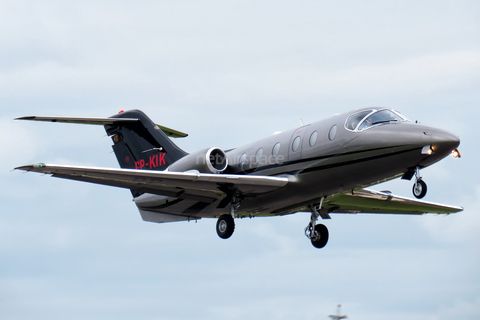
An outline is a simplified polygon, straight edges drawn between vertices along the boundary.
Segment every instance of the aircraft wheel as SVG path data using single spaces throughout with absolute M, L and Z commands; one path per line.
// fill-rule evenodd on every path
M 427 187 L 426 183 L 422 180 L 418 180 L 413 186 L 413 194 L 417 199 L 421 199 L 422 198 L 426 195 L 427 191 Z
M 322 248 L 327 244 L 329 236 L 329 234 L 328 230 L 326 226 L 322 224 L 317 224 L 315 227 L 315 237 L 311 239 L 311 242 L 314 247 L 318 248 Z
M 217 221 L 216 228 L 218 236 L 223 239 L 227 239 L 233 234 L 235 227 L 235 225 L 234 220 L 232 216 L 228 214 L 224 214 L 219 217 Z

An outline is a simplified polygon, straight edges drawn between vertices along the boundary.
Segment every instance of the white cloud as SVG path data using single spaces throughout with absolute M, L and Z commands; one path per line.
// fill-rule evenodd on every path
M 460 51 L 458 52 L 452 52 L 414 57 L 401 62 L 388 65 L 377 65 L 357 67 L 342 73 L 337 76 L 333 77 L 333 81 L 339 83 L 343 83 L 348 86 L 352 85 L 364 89 L 367 85 L 370 89 L 374 86 L 382 91 L 387 90 L 395 90 L 399 91 L 403 94 L 410 94 L 420 89 L 440 90 L 445 87 L 455 87 L 468 84 L 472 80 L 478 78 L 480 63 L 480 52 L 472 51 Z
M 279 94 L 288 87 L 290 94 L 303 95 L 337 95 L 346 90 L 350 93 L 373 95 L 379 96 L 387 94 L 402 95 L 422 92 L 439 91 L 447 87 L 457 87 L 468 85 L 473 79 L 478 80 L 480 64 L 480 52 L 472 51 L 455 52 L 420 56 L 401 61 L 388 64 L 382 63 L 356 67 L 336 71 L 322 70 L 314 65 L 304 69 L 278 68 L 276 72 L 272 72 L 268 75 L 271 81 L 263 81 L 277 87 Z M 273 94 L 274 87 L 266 92 Z
M 464 207 L 464 211 L 450 216 L 440 217 L 430 216 L 426 216 L 422 220 L 424 227 L 434 239 L 440 243 L 457 244 L 461 244 L 468 247 L 477 248 L 476 243 L 480 242 L 480 235 L 478 231 L 480 224 L 480 215 L 477 213 L 480 212 L 480 185 L 476 185 L 472 190 L 470 195 L 465 195 L 462 204 Z M 480 263 L 480 249 L 475 249 L 476 253 L 476 257 L 472 257 L 476 262 Z
M 476 76 L 480 67 L 480 52 L 472 51 L 460 51 L 458 52 L 450 52 L 439 54 L 435 54 L 416 57 L 398 63 L 387 65 L 358 67 L 348 71 L 344 77 L 347 81 L 351 79 L 355 81 L 387 81 L 392 82 L 386 85 L 411 81 L 426 80 L 434 80 L 439 78 L 450 77 L 459 75 Z
M 158 122 L 192 134 L 184 143 L 189 151 L 219 143 L 228 148 L 297 125 L 297 119 L 308 114 L 312 121 L 346 109 L 386 103 L 407 105 L 410 117 L 423 117 L 446 126 L 453 121 L 473 138 L 461 141 L 465 160 L 477 158 L 474 130 L 478 116 L 480 52 L 478 45 L 478 4 L 469 1 L 433 3 L 372 1 L 366 4 L 353 1 L 330 4 L 323 2 L 186 1 L 140 2 L 96 1 L 72 3 L 57 1 L 27 1 L 2 1 L 0 47 L 0 100 L 5 117 L 0 119 L 0 146 L 2 153 L 0 236 L 2 263 L 0 267 L 0 318 L 5 319 L 29 318 L 154 319 L 296 318 L 308 320 L 326 318 L 340 302 L 351 319 L 413 319 L 446 320 L 459 316 L 478 319 L 478 218 L 480 193 L 475 160 L 460 162 L 463 171 L 446 163 L 424 174 L 432 182 L 429 195 L 443 197 L 465 206 L 465 212 L 444 218 L 431 216 L 415 217 L 341 216 L 330 221 L 331 239 L 325 250 L 314 250 L 303 234 L 309 215 L 238 221 L 236 234 L 226 242 L 216 237 L 214 220 L 163 225 L 142 222 L 128 191 L 8 171 L 15 166 L 42 161 L 113 167 L 117 165 L 102 127 L 13 122 L 13 116 L 31 115 L 108 116 L 122 109 L 142 108 Z M 458 186 L 438 191 L 454 173 Z M 400 190 L 410 193 L 411 183 L 398 182 Z M 454 109 L 438 110 L 438 101 Z M 461 193 L 467 194 L 465 201 L 458 201 Z
M 480 296 L 476 296 L 471 299 L 461 299 L 452 297 L 452 303 L 448 305 L 444 306 L 440 308 L 439 313 L 434 319 L 437 320 L 463 319 L 473 320 L 477 319 L 480 315 Z
M 0 140 L 0 150 L 2 150 L 2 157 L 0 157 L 0 166 L 3 171 L 11 169 L 20 162 L 30 158 L 38 152 L 38 146 L 35 142 L 34 133 L 18 122 L 14 122 L 12 118 L 1 117 L 0 120 L 0 136 L 2 137 Z

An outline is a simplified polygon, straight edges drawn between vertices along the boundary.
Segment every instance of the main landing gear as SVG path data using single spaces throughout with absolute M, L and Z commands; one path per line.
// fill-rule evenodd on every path
M 413 195 L 418 199 L 420 199 L 424 197 L 426 195 L 427 191 L 427 186 L 425 182 L 422 179 L 420 175 L 419 168 L 417 168 L 419 167 L 415 168 L 415 183 L 414 183 L 412 191 L 413 191 Z
M 233 233 L 235 228 L 235 224 L 234 219 L 231 214 L 223 214 L 218 218 L 216 226 L 217 233 L 220 238 L 224 239 L 228 239 Z
M 234 217 L 236 212 L 240 206 L 240 201 L 236 195 L 232 195 L 231 210 L 230 214 L 224 214 L 219 217 L 217 221 L 216 228 L 217 233 L 220 238 L 224 239 L 228 239 L 233 234 L 235 227 Z
M 331 218 L 326 210 L 321 209 L 322 207 L 324 198 L 321 198 L 318 208 L 313 205 L 310 206 L 311 212 L 311 216 L 309 225 L 305 229 L 305 233 L 306 237 L 310 239 L 313 246 L 317 248 L 323 248 L 327 244 L 329 236 L 328 230 L 326 226 L 322 224 L 315 224 L 320 215 L 323 219 L 329 219 Z
M 331 218 L 327 210 L 322 209 L 324 198 L 322 198 L 317 208 L 315 205 L 310 205 L 311 212 L 310 223 L 305 229 L 305 235 L 310 239 L 313 246 L 317 248 L 322 248 L 328 243 L 329 233 L 327 227 L 322 224 L 316 224 L 318 217 L 322 217 L 322 219 L 331 219 Z M 228 239 L 233 234 L 235 227 L 234 217 L 240 206 L 240 201 L 237 196 L 232 196 L 231 209 L 230 214 L 223 214 L 217 219 L 216 229 L 218 236 L 223 239 Z

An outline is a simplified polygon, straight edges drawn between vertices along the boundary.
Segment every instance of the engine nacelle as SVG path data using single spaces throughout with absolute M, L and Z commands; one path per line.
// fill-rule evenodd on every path
M 227 168 L 228 164 L 228 160 L 226 155 L 224 151 L 219 148 L 211 148 L 198 151 L 190 154 L 178 160 L 174 163 L 169 166 L 168 171 L 172 171 L 181 172 L 192 170 L 196 170 L 202 173 L 221 173 Z

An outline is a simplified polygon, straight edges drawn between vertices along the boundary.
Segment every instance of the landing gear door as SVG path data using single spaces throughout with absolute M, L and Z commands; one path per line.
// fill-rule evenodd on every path
M 299 159 L 303 156 L 302 155 L 303 142 L 305 134 L 309 125 L 305 126 L 303 126 L 295 130 L 291 137 L 289 147 L 288 160 L 290 161 Z

